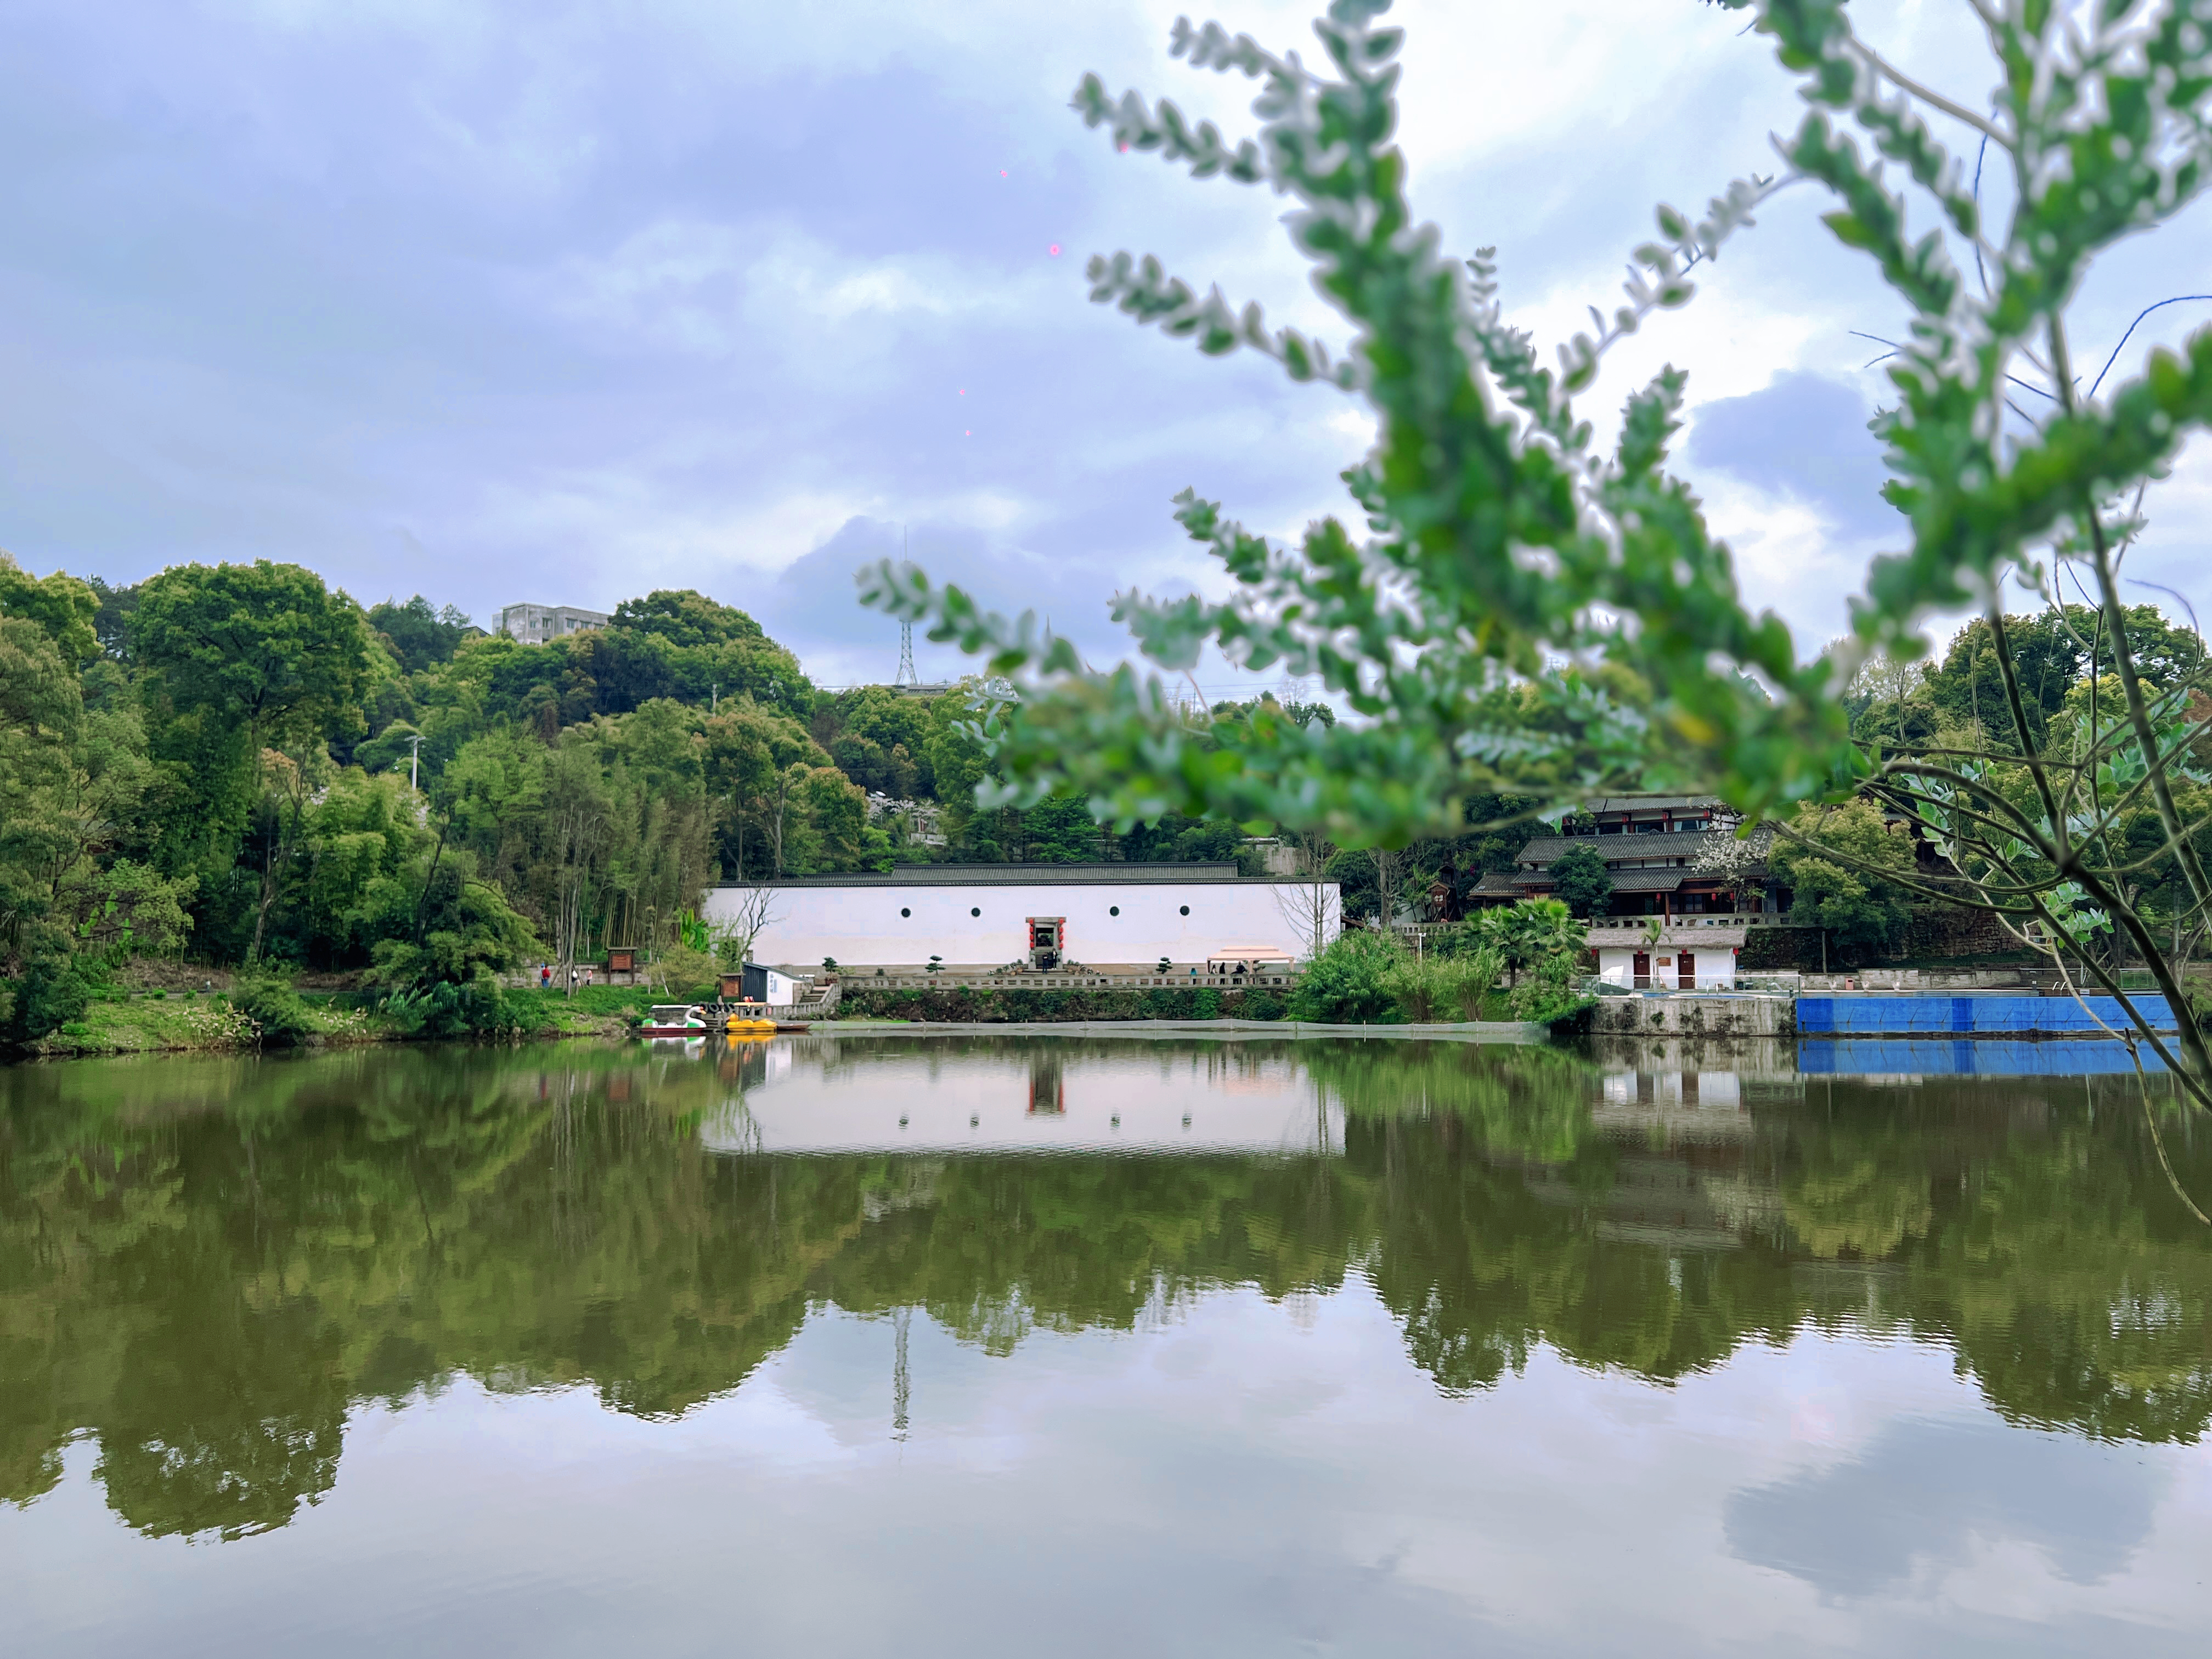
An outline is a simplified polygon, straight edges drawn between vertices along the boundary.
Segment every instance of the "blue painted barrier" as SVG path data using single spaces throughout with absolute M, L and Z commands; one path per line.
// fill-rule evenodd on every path
M 2100 995 L 2087 998 L 2087 1009 L 2071 997 L 1863 994 L 1827 997 L 1799 997 L 1795 1003 L 1800 1036 L 1923 1036 L 2017 1037 L 2027 1034 L 2102 1037 L 2099 1020 L 2117 1031 L 2130 1025 L 2115 998 Z M 2163 996 L 2147 994 L 2130 998 L 2160 1031 L 2177 1030 L 2176 1022 Z
M 1801 1074 L 1839 1076 L 1957 1075 L 2028 1077 L 2130 1073 L 2135 1068 L 2125 1044 L 2103 1038 L 2067 1038 L 2035 1042 L 2000 1039 L 1848 1036 L 1800 1039 L 1797 1066 Z M 2154 1054 L 2143 1048 L 2142 1054 L 2144 1071 L 2159 1074 L 2166 1069 Z

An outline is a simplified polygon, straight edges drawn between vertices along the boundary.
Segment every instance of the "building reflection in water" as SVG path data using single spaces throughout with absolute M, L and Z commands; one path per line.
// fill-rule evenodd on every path
M 1344 1146 L 1343 1104 L 1291 1053 L 1257 1045 L 1196 1048 L 1179 1044 L 987 1038 L 957 1048 L 941 1039 L 807 1037 L 767 1044 L 760 1060 L 722 1060 L 724 1081 L 738 1083 L 740 1094 L 702 1121 L 700 1137 L 711 1150 L 730 1153 L 819 1154 L 882 1151 L 987 1152 L 1342 1154 Z
M 1030 1063 L 1028 1116 L 1065 1116 L 1066 1109 L 1061 1053 L 1056 1047 L 1048 1047 L 1033 1054 Z
M 809 1037 L 687 1053 L 559 1048 L 330 1053 L 278 1062 L 227 1059 L 0 1072 L 0 1273 L 7 1370 L 0 1391 L 0 1501 L 30 1502 L 54 1486 L 73 1441 L 95 1438 L 108 1504 L 144 1533 L 240 1535 L 282 1525 L 333 1483 L 350 1410 L 365 1400 L 403 1403 L 465 1371 L 515 1390 L 589 1383 L 611 1410 L 672 1418 L 738 1385 L 826 1307 L 886 1322 L 902 1309 L 988 1353 L 1011 1353 L 1032 1330 L 1141 1329 L 1225 1286 L 1322 1297 L 1362 1277 L 1397 1324 L 1400 1352 L 1449 1394 L 1489 1389 L 1544 1344 L 1571 1363 L 1666 1382 L 1722 1364 L 1742 1345 L 1838 1321 L 1948 1345 L 2001 1414 L 2108 1441 L 2196 1441 L 2212 1419 L 2212 1243 L 2168 1189 L 2146 1130 L 2143 1088 L 2114 1078 L 1806 1079 L 1750 1051 L 1715 1066 L 1679 1047 L 1620 1054 L 1375 1043 Z M 2212 1142 L 2177 1119 L 2166 1147 L 2185 1186 L 2212 1190 Z M 896 1325 L 884 1331 L 895 1430 L 912 1386 Z

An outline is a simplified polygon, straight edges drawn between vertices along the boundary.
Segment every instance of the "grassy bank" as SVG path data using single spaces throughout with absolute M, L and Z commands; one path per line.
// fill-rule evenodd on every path
M 233 1050 L 257 1046 L 255 1024 L 222 992 L 156 991 L 149 994 L 113 991 L 96 994 L 80 1017 L 31 1045 L 29 1052 L 52 1058 L 177 1050 Z M 334 1043 L 380 1040 L 372 1018 L 365 1010 L 336 1006 L 339 999 L 303 997 L 315 1042 Z
M 96 993 L 82 1016 L 30 1046 L 31 1055 L 60 1058 L 169 1051 L 234 1051 L 264 1046 L 255 1020 L 233 1001 L 231 992 L 159 988 L 149 991 L 118 988 Z M 573 999 L 536 988 L 507 991 L 502 998 L 517 1026 L 512 1036 L 542 1037 L 621 1037 L 660 994 L 641 988 L 601 987 L 580 989 Z M 301 991 L 295 994 L 299 1009 L 297 1041 L 313 1046 L 410 1040 L 411 1035 L 386 1016 L 373 993 Z

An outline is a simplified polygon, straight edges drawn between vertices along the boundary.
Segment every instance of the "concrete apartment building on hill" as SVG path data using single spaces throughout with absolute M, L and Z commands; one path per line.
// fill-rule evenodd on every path
M 585 629 L 605 627 L 611 619 L 608 614 L 573 606 L 517 604 L 504 607 L 499 613 L 497 631 L 527 644 L 542 644 Z

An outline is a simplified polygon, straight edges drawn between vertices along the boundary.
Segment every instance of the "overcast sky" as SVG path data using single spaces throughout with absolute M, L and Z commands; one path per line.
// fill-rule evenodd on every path
M 1247 356 L 1212 362 L 1086 301 L 1084 257 L 1126 247 L 1338 339 L 1277 225 L 1282 198 L 1119 155 L 1066 107 L 1085 69 L 1248 131 L 1250 82 L 1194 73 L 1166 53 L 1173 3 L 833 0 L 774 9 L 740 0 L 507 4 L 495 0 L 0 0 L 0 544 L 26 565 L 132 580 L 171 562 L 266 556 L 306 562 L 367 602 L 419 591 L 482 619 L 519 599 L 605 607 L 654 586 L 694 586 L 754 611 L 828 683 L 890 677 L 897 629 L 854 605 L 851 572 L 906 539 L 917 560 L 1008 606 L 1035 605 L 1101 659 L 1119 654 L 1104 610 L 1117 587 L 1219 586 L 1168 514 L 1187 484 L 1276 534 L 1346 505 L 1335 476 L 1372 435 L 1361 405 Z M 1551 340 L 1611 297 L 1659 199 L 1695 209 L 1732 176 L 1772 166 L 1765 136 L 1797 120 L 1794 91 L 1741 17 L 1682 0 L 1417 0 L 1398 12 L 1410 33 L 1402 125 L 1416 206 L 1455 249 L 1498 245 L 1510 317 Z M 1737 552 L 1751 597 L 1779 608 L 1810 649 L 1838 631 L 1869 552 L 1895 542 L 1865 421 L 1886 385 L 1866 364 L 1900 315 L 1865 260 L 1838 250 L 1816 220 L 1832 204 L 1801 186 L 1728 249 L 1694 304 L 1627 343 L 1589 408 L 1600 416 L 1663 362 L 1689 368 L 1695 419 L 1680 458 Z M 2142 305 L 2202 288 L 2211 242 L 2203 210 L 2108 261 L 2084 296 L 2078 351 L 2100 362 Z M 1855 4 L 1861 32 L 1969 105 L 1990 82 L 1963 0 Z M 2158 498 L 2136 574 L 2203 599 L 2212 473 L 2194 456 Z M 1309 4 L 1240 3 L 1218 15 L 1278 46 L 1308 46 Z M 2185 305 L 2138 330 L 2122 368 L 2212 313 Z M 925 645 L 925 677 L 955 664 Z

